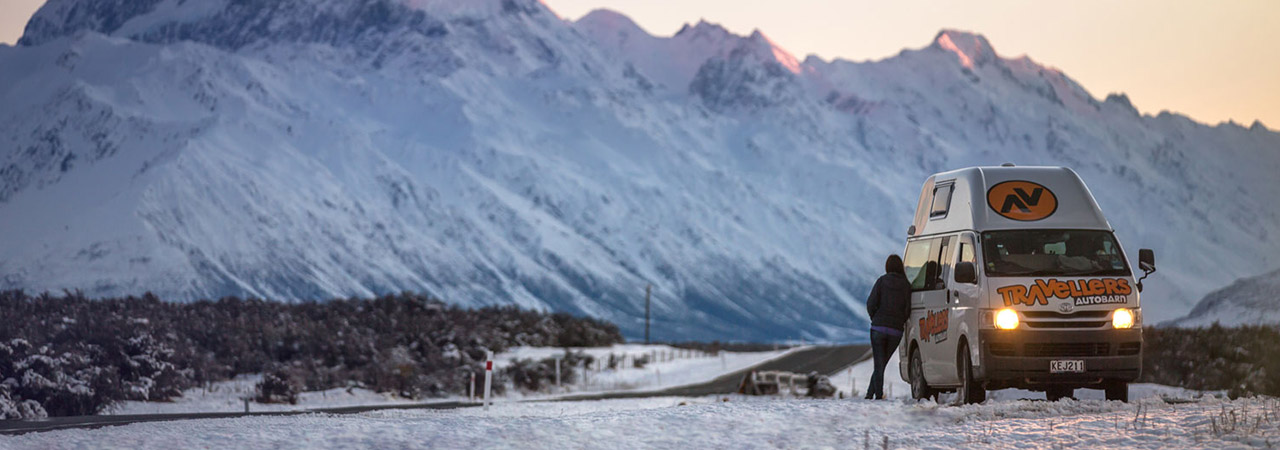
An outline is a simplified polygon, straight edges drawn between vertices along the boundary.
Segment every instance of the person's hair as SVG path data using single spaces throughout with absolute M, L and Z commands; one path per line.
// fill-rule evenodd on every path
M 904 265 L 902 260 L 897 254 L 890 254 L 885 262 L 885 273 L 895 273 L 905 275 Z

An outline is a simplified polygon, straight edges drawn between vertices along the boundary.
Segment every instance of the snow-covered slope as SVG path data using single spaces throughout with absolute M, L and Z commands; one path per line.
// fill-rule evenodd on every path
M 982 36 L 947 30 L 924 48 L 876 62 L 798 60 L 759 33 L 739 37 L 705 21 L 665 38 L 648 35 L 620 14 L 599 11 L 571 24 L 533 0 L 289 0 L 262 2 L 150 0 L 51 0 L 33 17 L 19 46 L 0 49 L 0 287 L 33 290 L 81 289 L 94 297 L 154 292 L 171 300 L 237 295 L 299 300 L 419 289 L 467 305 L 510 304 L 588 314 L 617 322 L 628 336 L 642 335 L 644 285 L 654 285 L 654 335 L 661 339 L 846 339 L 866 336 L 862 301 L 886 253 L 900 251 L 920 183 L 929 173 L 963 166 L 1004 163 L 1072 165 L 1087 180 L 1128 248 L 1155 247 L 1161 272 L 1147 282 L 1145 316 L 1152 321 L 1178 317 L 1202 294 L 1258 267 L 1280 266 L 1280 207 L 1270 200 L 1280 195 L 1280 135 L 1261 126 L 1202 125 L 1175 114 L 1140 116 L 1121 94 L 1099 101 L 1064 75 L 1027 59 L 1003 59 Z
M 1208 294 L 1184 317 L 1161 324 L 1180 327 L 1206 327 L 1216 323 L 1225 326 L 1256 325 L 1273 325 L 1280 326 L 1280 269 L 1269 273 L 1240 279 L 1225 287 Z

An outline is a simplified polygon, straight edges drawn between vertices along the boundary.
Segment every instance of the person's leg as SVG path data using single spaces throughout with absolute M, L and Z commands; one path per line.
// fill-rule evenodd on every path
M 887 357 L 884 351 L 884 343 L 886 336 L 882 333 L 875 331 L 871 331 L 871 344 L 873 356 L 873 371 L 868 388 L 867 394 L 866 398 L 883 398 L 883 372 Z
M 884 371 L 887 366 L 889 361 L 901 342 L 902 336 L 885 335 L 883 351 L 884 356 L 883 361 L 878 365 L 879 369 L 881 384 L 880 388 L 881 392 L 881 398 L 883 398 L 883 393 Z

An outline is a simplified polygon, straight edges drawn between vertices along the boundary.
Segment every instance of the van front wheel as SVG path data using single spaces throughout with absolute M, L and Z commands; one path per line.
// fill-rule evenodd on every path
M 1129 387 L 1127 382 L 1119 381 L 1107 381 L 1104 385 L 1105 398 L 1109 401 L 1116 401 L 1129 402 Z
M 986 398 L 986 391 L 984 387 L 974 379 L 972 364 L 969 349 L 967 343 L 962 342 L 958 358 L 957 364 L 959 371 L 961 386 L 958 391 L 957 400 L 957 405 L 970 404 L 975 404 L 984 402 Z
M 921 358 L 918 349 L 912 349 L 909 367 L 909 376 L 911 387 L 912 398 L 916 400 L 921 400 L 935 396 L 934 392 L 928 385 L 923 376 L 923 367 Z

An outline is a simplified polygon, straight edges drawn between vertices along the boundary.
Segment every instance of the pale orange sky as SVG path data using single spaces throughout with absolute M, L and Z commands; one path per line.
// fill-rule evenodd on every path
M 1280 126 L 1280 0 L 1059 0 L 1055 1 L 865 0 L 542 0 L 562 17 L 574 20 L 595 8 L 606 7 L 627 14 L 653 35 L 672 35 L 683 23 L 705 18 L 742 35 L 758 28 L 779 45 L 801 58 L 808 54 L 857 60 L 880 59 L 904 49 L 926 46 L 940 28 L 955 28 L 984 34 L 1003 57 L 1027 54 L 1039 62 L 1061 69 L 1099 98 L 1111 92 L 1125 92 L 1142 112 L 1177 111 L 1212 125 L 1230 119 L 1247 126 L 1257 118 L 1274 130 Z M 0 0 L 0 42 L 13 43 L 21 34 L 24 24 L 43 0 Z

